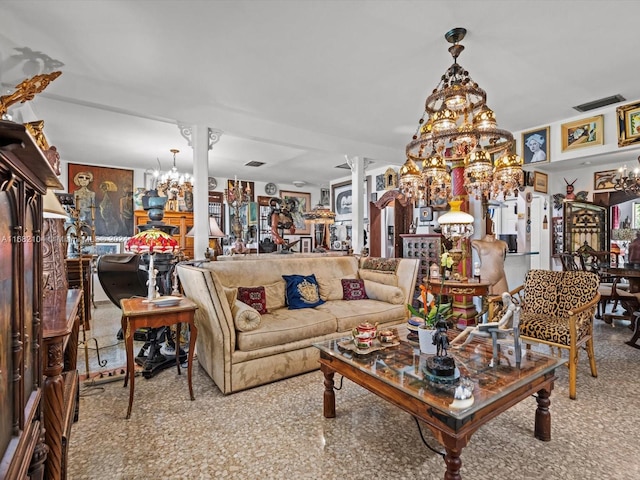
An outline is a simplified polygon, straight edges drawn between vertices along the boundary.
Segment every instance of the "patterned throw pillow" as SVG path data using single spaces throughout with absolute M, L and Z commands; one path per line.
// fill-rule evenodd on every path
M 344 300 L 358 300 L 367 299 L 368 297 L 365 289 L 364 280 L 360 279 L 341 279 Z
M 238 300 L 248 305 L 256 310 L 261 314 L 267 314 L 266 303 L 266 297 L 265 288 L 262 286 L 258 287 L 238 287 Z
M 311 308 L 326 303 L 320 297 L 318 284 L 315 275 L 313 274 L 308 276 L 298 275 L 284 275 L 282 276 L 286 283 L 286 296 L 289 309 Z

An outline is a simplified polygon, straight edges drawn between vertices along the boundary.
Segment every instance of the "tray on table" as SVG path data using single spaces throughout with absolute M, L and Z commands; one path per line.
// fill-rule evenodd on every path
M 382 343 L 377 339 L 373 339 L 372 346 L 366 349 L 362 349 L 357 347 L 352 339 L 345 339 L 338 341 L 338 345 L 342 348 L 353 352 L 360 355 L 365 355 L 370 353 L 399 345 L 400 341 L 397 335 L 392 342 L 386 343 Z

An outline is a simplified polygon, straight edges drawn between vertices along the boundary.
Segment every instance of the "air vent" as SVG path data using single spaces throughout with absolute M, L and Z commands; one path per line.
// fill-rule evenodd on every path
M 350 168 L 348 164 L 346 163 L 342 163 L 344 164 L 341 164 L 335 167 L 336 168 L 338 168 L 350 170 Z
M 626 99 L 619 94 L 604 98 L 572 107 L 576 110 L 580 112 L 584 112 L 596 109 L 626 100 Z
M 251 161 L 247 163 L 246 162 L 245 166 L 254 167 L 259 167 L 265 164 L 265 162 L 253 161 Z

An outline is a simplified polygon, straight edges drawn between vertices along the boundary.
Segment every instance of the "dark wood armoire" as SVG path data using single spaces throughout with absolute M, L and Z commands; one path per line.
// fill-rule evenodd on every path
M 394 247 L 394 258 L 403 258 L 403 241 L 401 235 L 409 233 L 409 228 L 412 222 L 413 209 L 413 205 L 405 199 L 404 195 L 397 190 L 389 190 L 375 203 L 370 203 L 370 256 L 375 257 L 382 257 L 382 250 L 381 231 L 383 219 L 382 211 L 388 207 L 393 207 L 394 215 L 394 225 L 383 234 L 390 236 Z
M 48 187 L 62 189 L 61 184 L 43 153 L 22 125 L 0 119 L 0 479 L 42 479 L 48 449 L 44 440 L 45 436 L 42 419 L 43 399 L 42 354 L 42 292 L 43 286 L 41 237 L 43 220 L 42 197 Z

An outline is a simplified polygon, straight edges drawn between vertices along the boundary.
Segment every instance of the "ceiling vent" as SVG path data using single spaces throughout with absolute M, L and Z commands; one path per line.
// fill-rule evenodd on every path
M 265 164 L 265 162 L 253 161 L 251 161 L 247 163 L 246 162 L 245 166 L 254 167 L 259 167 Z
M 618 94 L 612 96 L 604 98 L 589 102 L 573 107 L 576 110 L 580 112 L 584 112 L 596 109 L 603 107 L 626 100 L 624 97 Z

